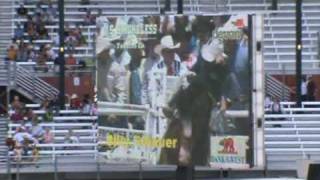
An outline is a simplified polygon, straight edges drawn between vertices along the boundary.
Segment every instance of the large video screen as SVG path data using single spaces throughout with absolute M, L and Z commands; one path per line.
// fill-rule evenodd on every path
M 222 16 L 168 16 L 98 17 L 97 22 L 98 31 L 96 40 L 98 108 L 99 114 L 98 124 L 99 128 L 98 138 L 99 146 L 99 153 L 108 160 L 120 163 L 134 163 L 142 161 L 152 164 L 197 165 L 219 167 L 249 167 L 252 149 L 249 143 L 252 137 L 251 120 L 249 115 L 251 107 L 251 85 L 249 51 L 250 31 L 248 27 L 248 15 L 224 15 Z

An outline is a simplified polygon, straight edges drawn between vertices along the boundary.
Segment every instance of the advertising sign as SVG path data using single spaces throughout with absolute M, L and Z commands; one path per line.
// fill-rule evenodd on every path
M 201 165 L 205 166 L 214 165 L 235 164 L 248 165 L 252 147 L 247 146 L 252 134 L 250 127 L 251 121 L 249 117 L 236 114 L 249 114 L 251 104 L 250 97 L 250 81 L 249 40 L 248 20 L 247 15 L 225 15 L 223 16 L 164 16 L 98 17 L 97 22 L 98 31 L 96 41 L 98 106 L 99 116 L 98 124 L 99 128 L 98 140 L 100 153 L 108 160 L 123 163 L 134 163 L 142 161 L 152 164 Z M 237 161 L 220 161 L 228 159 L 227 154 L 222 155 L 219 150 L 222 139 L 232 139 L 237 150 L 237 158 L 241 159 L 241 163 Z
M 211 137 L 211 153 L 210 162 L 213 167 L 224 168 L 249 168 L 247 161 L 246 153 L 248 148 L 248 137 L 246 136 L 223 136 L 221 137 L 217 136 L 215 137 Z

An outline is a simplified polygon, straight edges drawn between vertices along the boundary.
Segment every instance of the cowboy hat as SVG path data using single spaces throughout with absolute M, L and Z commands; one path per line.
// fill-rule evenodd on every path
M 109 49 L 113 47 L 113 44 L 110 42 L 115 40 L 116 39 L 111 39 L 103 37 L 102 38 L 101 36 L 97 38 L 96 45 L 96 54 L 100 54 L 102 52 L 107 49 Z
M 217 39 L 213 39 L 211 42 L 204 45 L 203 46 L 201 50 L 201 55 L 204 60 L 208 62 L 212 62 L 216 60 L 217 56 L 221 54 L 225 59 L 227 56 L 224 52 L 224 48 L 222 43 Z
M 171 50 L 175 49 L 180 48 L 180 43 L 174 44 L 174 41 L 171 35 L 167 35 L 161 38 L 160 44 L 155 46 L 154 51 L 155 53 L 161 55 L 161 51 L 164 49 L 173 49 Z
M 77 94 L 72 94 L 71 99 L 75 99 L 78 98 Z

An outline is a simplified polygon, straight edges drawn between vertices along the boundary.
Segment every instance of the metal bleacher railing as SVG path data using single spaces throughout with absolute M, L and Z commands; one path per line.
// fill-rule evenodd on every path
M 283 101 L 287 101 L 290 100 L 291 96 L 292 90 L 283 83 L 279 81 L 271 76 L 267 74 L 265 76 L 265 93 L 269 95 L 274 98 L 277 98 Z
M 27 97 L 36 101 L 38 100 L 41 101 L 47 98 L 48 97 L 53 97 L 57 95 L 59 91 L 54 87 L 49 84 L 40 78 L 35 74 L 30 72 L 20 65 L 16 63 L 12 62 L 5 62 L 7 63 L 2 63 L 0 64 L 1 74 L 3 73 L 3 79 L 0 78 L 2 85 L 10 87 L 10 89 L 14 89 Z
M 39 124 L 43 129 L 49 127 L 54 137 L 54 141 L 49 144 L 37 144 L 37 146 L 40 150 L 38 154 L 43 155 L 51 156 L 53 160 L 56 155 L 72 154 L 76 155 L 77 154 L 93 154 L 97 151 L 96 146 L 96 131 L 97 127 L 96 124 L 97 116 L 83 115 L 80 110 L 60 110 L 53 118 L 52 122 L 42 122 Z M 65 143 L 64 140 L 65 136 L 68 132 L 68 130 L 72 130 L 75 136 L 79 137 L 79 142 L 75 144 Z M 34 113 L 38 115 L 38 119 L 42 121 L 42 117 L 46 112 L 45 110 L 37 109 L 41 106 L 38 104 L 27 104 L 26 107 L 32 108 Z M 15 133 L 16 128 L 20 127 L 22 123 L 16 123 L 10 122 L 8 126 L 8 136 L 13 137 Z M 14 111 L 9 111 L 9 115 L 14 113 Z
M 268 169 L 273 169 L 293 170 L 297 169 L 297 161 L 305 159 L 309 159 L 313 161 L 320 161 L 320 122 L 318 121 L 320 117 L 320 102 L 302 102 L 302 106 L 297 108 L 295 102 L 281 102 L 282 112 L 281 114 L 269 114 L 266 109 L 264 128 L 265 136 L 265 150 Z

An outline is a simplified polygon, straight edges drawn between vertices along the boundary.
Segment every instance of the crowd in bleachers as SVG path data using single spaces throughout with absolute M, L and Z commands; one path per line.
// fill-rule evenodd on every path
M 17 62 L 32 62 L 36 63 L 39 69 L 36 70 L 48 71 L 47 62 L 54 62 L 55 64 L 59 64 L 58 55 L 58 49 L 60 40 L 57 28 L 50 28 L 57 25 L 58 14 L 57 5 L 56 5 L 50 1 L 26 1 L 20 3 L 16 11 L 14 35 L 11 44 L 8 45 L 6 60 Z M 82 22 L 65 22 L 65 49 L 68 57 L 66 60 L 66 65 L 81 65 L 81 67 L 85 66 L 84 61 L 75 57 L 77 47 L 83 47 L 88 45 L 87 38 L 83 33 L 83 27 L 96 24 L 95 23 L 96 16 L 92 14 L 89 9 L 83 8 L 78 11 L 85 11 Z M 91 2 L 88 1 L 80 1 L 80 5 L 85 5 Z
M 13 133 L 9 128 L 9 137 L 6 142 L 9 148 L 14 155 L 14 159 L 17 161 L 21 161 L 24 157 L 30 158 L 31 156 L 32 161 L 36 161 L 38 158 L 40 148 L 39 150 L 38 144 L 51 144 L 58 143 L 55 140 L 55 136 L 52 131 L 51 127 L 44 127 L 41 123 L 55 123 L 53 117 L 56 116 L 64 116 L 58 112 L 59 110 L 57 98 L 46 98 L 41 104 L 39 110 L 43 110 L 43 113 L 35 113 L 36 109 L 27 106 L 21 102 L 19 96 L 15 96 L 11 104 L 11 112 L 10 110 L 11 117 L 10 117 L 12 125 L 16 125 L 14 130 L 12 129 Z M 87 116 L 92 115 L 96 115 L 96 105 L 90 99 L 89 95 L 85 95 L 82 100 L 73 94 L 70 101 L 69 110 L 80 110 L 79 114 Z M 65 144 L 76 144 L 80 142 L 78 136 L 74 133 L 72 129 L 64 128 L 68 130 L 64 137 L 63 142 Z M 67 150 L 73 149 L 68 147 L 63 148 Z M 94 123 L 92 121 L 92 126 Z

